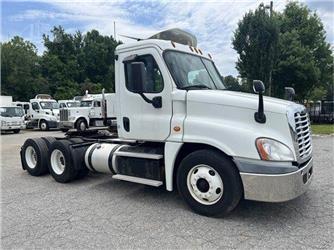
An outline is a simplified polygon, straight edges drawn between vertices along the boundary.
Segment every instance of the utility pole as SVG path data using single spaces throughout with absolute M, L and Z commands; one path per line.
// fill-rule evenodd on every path
M 114 26 L 114 40 L 116 41 L 117 40 L 116 37 L 116 25 L 115 21 L 113 22 Z
M 273 65 L 271 65 L 271 67 L 269 71 L 268 82 L 268 95 L 271 96 L 272 92 L 272 69 Z M 273 1 L 270 1 L 270 5 L 264 5 L 262 2 L 260 5 L 264 10 L 267 9 L 269 9 L 269 15 L 270 19 L 272 19 L 273 9 Z M 269 54 L 272 51 L 268 51 Z
M 269 76 L 268 83 L 269 87 L 268 88 L 268 93 L 270 97 L 272 94 L 272 69 L 273 65 L 271 65 L 271 67 L 269 71 Z M 272 19 L 273 5 L 273 1 L 270 1 L 270 6 L 268 6 L 270 11 L 270 19 Z M 267 9 L 267 6 L 266 7 Z

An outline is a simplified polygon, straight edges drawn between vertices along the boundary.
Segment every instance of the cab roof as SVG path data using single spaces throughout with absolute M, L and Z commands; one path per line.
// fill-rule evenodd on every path
M 201 49 L 186 45 L 178 43 L 172 41 L 156 39 L 144 39 L 146 40 L 142 40 L 124 44 L 118 45 L 116 48 L 116 54 L 128 51 L 129 50 L 133 50 L 146 47 L 156 47 L 160 49 L 162 51 L 169 50 L 173 50 L 183 52 L 200 56 L 206 58 L 210 60 L 212 59 L 210 54 L 201 50 Z

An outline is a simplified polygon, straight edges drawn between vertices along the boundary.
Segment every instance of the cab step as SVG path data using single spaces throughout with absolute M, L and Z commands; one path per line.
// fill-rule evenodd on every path
M 161 186 L 164 183 L 161 181 L 154 180 L 142 178 L 131 176 L 119 174 L 115 174 L 117 175 L 113 175 L 112 178 L 119 180 L 127 181 L 142 184 L 157 187 Z

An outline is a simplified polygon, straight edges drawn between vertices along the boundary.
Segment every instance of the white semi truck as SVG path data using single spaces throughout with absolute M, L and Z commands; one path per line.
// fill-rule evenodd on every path
M 95 127 L 112 126 L 116 120 L 115 105 L 115 93 L 89 94 L 87 90 L 85 95 L 81 97 L 80 104 L 76 106 L 65 108 L 60 109 L 60 122 L 59 126 L 62 131 L 66 131 L 73 128 L 79 131 L 84 131 L 90 127 L 97 128 Z
M 313 174 L 312 143 L 309 120 L 305 107 L 292 102 L 263 96 L 264 86 L 261 81 L 254 81 L 254 89 L 257 95 L 235 92 L 226 90 L 211 56 L 207 56 L 196 46 L 194 37 L 188 33 L 177 30 L 170 30 L 148 39 L 129 44 L 119 45 L 116 49 L 115 74 L 117 133 L 112 136 L 85 135 L 60 138 L 51 137 L 28 139 L 21 148 L 21 157 L 23 169 L 35 176 L 49 172 L 57 182 L 65 183 L 84 176 L 88 171 L 112 174 L 111 178 L 165 188 L 168 192 L 177 189 L 184 200 L 195 212 L 209 216 L 221 216 L 234 209 L 242 198 L 252 200 L 271 202 L 280 202 L 293 199 L 305 192 L 311 181 Z
M 58 128 L 59 122 L 59 105 L 57 101 L 53 99 L 50 95 L 44 94 L 37 94 L 34 99 L 30 99 L 30 104 L 28 113 L 28 117 L 29 121 L 27 124 L 27 128 L 38 128 L 44 131 L 48 130 L 51 128 Z

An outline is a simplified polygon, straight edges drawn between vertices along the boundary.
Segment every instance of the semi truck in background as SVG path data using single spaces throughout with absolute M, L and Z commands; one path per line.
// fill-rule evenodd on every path
M 75 129 L 78 131 L 84 131 L 91 127 L 95 128 L 107 126 L 111 127 L 116 124 L 115 101 L 116 103 L 115 94 L 113 93 L 104 93 L 104 89 L 102 94 L 89 94 L 87 90 L 85 95 L 81 97 L 80 104 L 77 106 L 64 108 L 60 109 L 60 129 L 63 131 L 67 131 L 70 129 Z
M 53 99 L 50 95 L 44 94 L 39 94 L 29 101 L 30 103 L 29 110 L 27 116 L 29 120 L 27 124 L 27 128 L 38 128 L 43 131 L 47 131 L 51 128 L 58 128 L 59 122 L 59 105 L 57 101 Z
M 119 45 L 115 52 L 115 79 L 114 110 L 117 122 L 117 133 L 109 135 L 102 135 L 83 132 L 79 134 L 68 133 L 65 137 L 51 137 L 33 138 L 26 140 L 21 149 L 22 168 L 35 177 L 49 172 L 57 182 L 64 183 L 83 177 L 90 171 L 110 174 L 113 179 L 133 182 L 158 187 L 162 187 L 169 191 L 177 189 L 184 200 L 195 212 L 209 216 L 218 216 L 226 214 L 234 209 L 241 199 L 271 202 L 280 202 L 293 199 L 304 193 L 311 182 L 313 174 L 312 141 L 309 118 L 304 106 L 289 101 L 263 96 L 264 86 L 261 81 L 254 81 L 254 94 L 239 93 L 226 90 L 219 73 L 210 54 L 206 54 L 196 46 L 196 38 L 187 32 L 177 29 L 171 29 L 133 43 Z M 71 122 L 71 117 L 75 117 L 69 108 L 66 119 Z M 90 102 L 81 102 L 91 109 L 96 107 Z
M 71 100 L 58 100 L 60 110 L 62 108 L 68 108 L 79 107 L 80 105 L 80 101 L 78 100 L 73 99 Z

